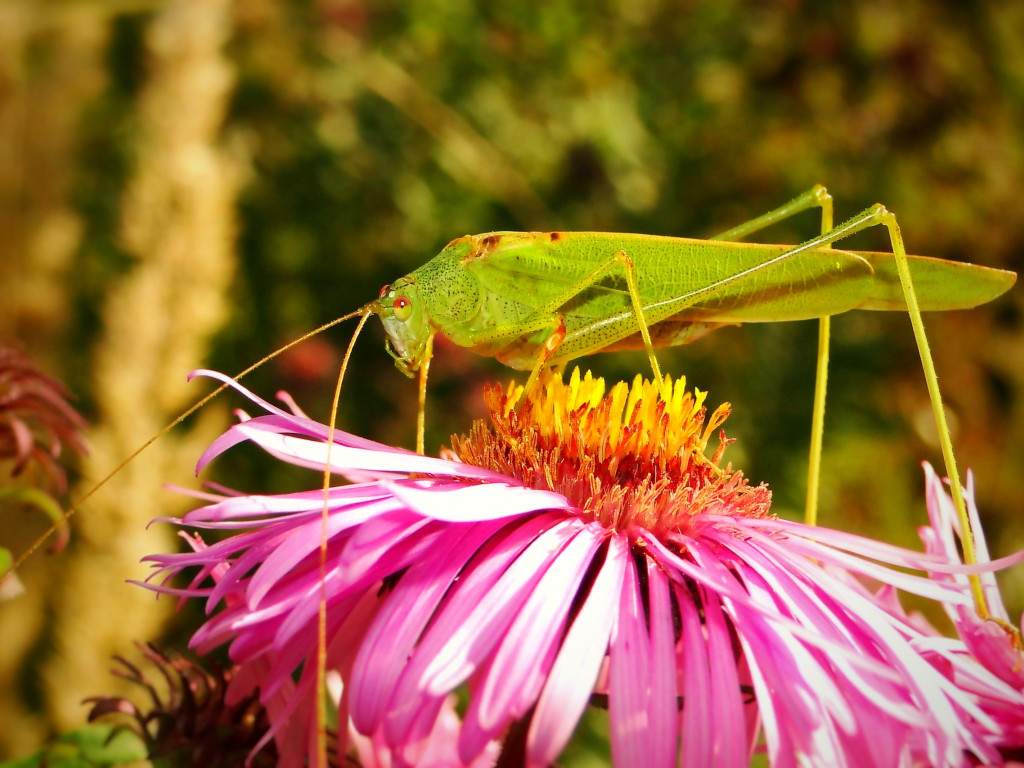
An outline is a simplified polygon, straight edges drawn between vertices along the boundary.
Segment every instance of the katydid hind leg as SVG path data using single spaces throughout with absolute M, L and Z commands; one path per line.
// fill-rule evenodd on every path
M 952 497 L 963 533 L 964 558 L 966 563 L 975 564 L 977 560 L 972 533 L 947 425 L 937 378 L 909 268 L 909 262 L 895 216 L 880 204 L 876 204 L 817 237 L 766 261 L 666 303 L 672 309 L 677 311 L 714 295 L 733 283 L 808 251 L 823 248 L 863 230 L 881 225 L 887 228 L 904 296 L 918 348 L 936 424 L 947 475 L 950 481 Z M 977 612 L 984 619 L 991 618 L 979 577 L 972 573 L 969 578 Z M 740 228 L 722 234 L 733 236 Z
M 974 565 L 977 561 L 973 533 L 967 511 L 944 410 L 937 377 L 910 272 L 909 262 L 896 217 L 881 204 L 877 204 L 846 221 L 820 237 L 801 245 L 800 250 L 821 247 L 868 228 L 881 225 L 887 229 L 920 357 L 939 437 L 940 446 L 955 508 L 961 524 L 963 550 L 965 563 Z M 992 619 L 978 574 L 969 574 L 969 581 L 977 612 L 984 619 Z
M 890 240 L 921 359 L 947 473 L 950 481 L 954 503 L 964 531 L 964 553 L 966 562 L 973 563 L 976 557 L 960 481 L 953 452 L 937 379 L 911 276 L 906 252 L 895 216 L 880 204 L 876 204 L 819 236 L 758 266 L 729 277 L 698 292 L 710 294 L 724 286 L 753 272 L 784 261 L 800 253 L 829 246 L 835 242 L 872 227 L 882 225 L 888 229 Z M 972 590 L 979 613 L 985 618 L 989 615 L 978 577 L 971 576 Z
M 884 225 L 888 231 L 921 360 L 945 466 L 954 505 L 961 524 L 961 539 L 965 563 L 974 564 L 977 559 L 973 532 L 967 510 L 940 391 L 936 372 L 911 276 L 909 264 L 901 233 L 895 216 L 881 205 L 876 205 L 873 209 L 878 223 Z M 982 619 L 992 619 L 980 578 L 977 574 L 970 574 L 969 578 L 977 612 Z

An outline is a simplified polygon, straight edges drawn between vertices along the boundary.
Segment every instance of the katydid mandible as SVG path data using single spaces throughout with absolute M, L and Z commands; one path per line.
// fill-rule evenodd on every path
M 360 315 L 378 314 L 386 330 L 388 350 L 406 376 L 420 373 L 417 451 L 423 451 L 425 389 L 434 336 L 439 333 L 454 343 L 530 373 L 524 391 L 533 387 L 541 370 L 591 353 L 645 348 L 656 380 L 663 383 L 654 348 L 690 343 L 722 325 L 820 318 L 821 328 L 806 516 L 814 522 L 823 422 L 829 316 L 855 309 L 908 311 L 919 350 L 954 499 L 966 532 L 969 527 L 933 363 L 920 315 L 921 311 L 968 309 L 990 301 L 1007 291 L 1017 279 L 1014 272 L 906 254 L 896 218 L 880 204 L 832 228 L 832 198 L 820 184 L 780 208 L 709 240 L 600 232 L 496 232 L 457 238 L 426 264 L 382 289 L 379 298 L 362 307 Z M 738 243 L 739 239 L 794 214 L 815 207 L 822 209 L 822 235 L 798 246 Z M 887 228 L 893 253 L 859 252 L 832 249 L 832 243 L 878 224 Z M 979 582 L 974 589 L 979 615 L 989 616 Z M 965 559 L 974 562 L 973 543 L 965 538 Z

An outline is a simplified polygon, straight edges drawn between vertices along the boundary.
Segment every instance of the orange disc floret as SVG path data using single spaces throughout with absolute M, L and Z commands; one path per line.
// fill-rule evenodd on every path
M 720 405 L 708 416 L 705 391 L 687 391 L 685 378 L 665 381 L 671 398 L 664 400 L 657 385 L 637 375 L 631 386 L 621 382 L 607 390 L 604 380 L 575 370 L 566 383 L 559 374 L 546 373 L 532 392 L 524 394 L 521 386 L 489 387 L 484 395 L 491 423 L 477 421 L 467 437 L 453 437 L 453 452 L 463 461 L 511 475 L 530 487 L 552 490 L 566 496 L 579 510 L 581 517 L 598 521 L 615 531 L 627 531 L 635 525 L 660 534 L 685 528 L 694 514 L 719 510 L 759 517 L 769 514 L 770 492 L 766 486 L 750 487 L 741 473 L 719 465 L 729 441 L 720 429 L 732 408 L 727 402 Z M 708 444 L 716 431 L 720 432 L 718 447 L 708 456 Z

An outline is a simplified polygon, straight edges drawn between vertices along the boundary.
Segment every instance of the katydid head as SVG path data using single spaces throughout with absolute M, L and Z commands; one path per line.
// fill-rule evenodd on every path
M 382 288 L 373 310 L 381 319 L 388 337 L 386 344 L 387 351 L 395 359 L 396 367 L 410 378 L 419 368 L 425 356 L 428 342 L 434 332 L 415 282 L 408 277 L 404 277 Z

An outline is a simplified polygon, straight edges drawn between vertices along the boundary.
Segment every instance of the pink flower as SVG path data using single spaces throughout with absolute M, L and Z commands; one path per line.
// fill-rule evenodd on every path
M 1019 694 L 1024 691 L 1024 655 L 1021 648 L 1021 635 L 1016 633 L 999 591 L 993 572 L 1001 563 L 991 563 L 974 498 L 973 476 L 969 472 L 964 493 L 968 514 L 975 537 L 975 546 L 979 563 L 983 568 L 979 574 L 991 619 L 982 620 L 972 606 L 946 604 L 945 608 L 965 646 L 964 650 L 998 681 L 986 681 L 987 689 L 994 689 L 1000 682 Z M 927 502 L 930 525 L 918 530 L 927 551 L 951 562 L 961 562 L 957 540 L 961 535 L 960 524 L 951 497 L 930 465 L 925 463 Z M 998 744 L 1009 755 L 1024 761 L 1024 706 L 1012 706 L 1009 696 L 983 703 L 999 721 L 1004 737 Z M 935 579 L 956 584 L 966 591 L 968 582 L 966 573 L 933 573 Z M 1017 624 L 1024 629 L 1024 616 Z M 1018 555 L 1003 561 L 1019 560 Z
M 960 640 L 937 644 L 932 634 L 864 586 L 861 577 L 968 611 L 972 598 L 959 580 L 904 573 L 903 568 L 951 575 L 963 568 L 946 552 L 917 553 L 846 533 L 779 520 L 769 513 L 770 493 L 719 464 L 727 440 L 709 457 L 706 446 L 729 412 L 723 405 L 705 422 L 704 394 L 690 395 L 678 381 L 670 402 L 663 402 L 651 384 L 617 385 L 604 397 L 604 382 L 575 374 L 567 385 L 554 376 L 516 408 L 517 392 L 487 391 L 493 427 L 478 422 L 444 459 L 420 456 L 337 431 L 330 452 L 331 469 L 351 482 L 329 489 L 327 577 L 320 580 L 322 490 L 267 496 L 208 494 L 209 504 L 186 515 L 185 524 L 232 534 L 193 553 L 150 556 L 166 579 L 188 569 L 192 583 L 164 591 L 205 600 L 209 617 L 191 643 L 202 654 L 228 642 L 231 659 L 243 670 L 236 696 L 260 688 L 283 764 L 299 765 L 315 742 L 316 611 L 325 597 L 328 611 L 327 666 L 344 681 L 338 716 L 390 751 L 395 765 L 422 765 L 451 692 L 466 683 L 470 702 L 460 727 L 448 731 L 462 763 L 472 763 L 501 738 L 505 752 L 522 751 L 529 766 L 547 766 L 558 757 L 588 704 L 608 707 L 613 763 L 622 766 L 746 766 L 761 736 L 773 766 L 999 763 L 1007 735 L 994 707 L 1024 707 L 1021 693 L 978 668 Z M 326 426 L 270 405 L 236 384 L 236 388 L 267 412 L 230 428 L 200 459 L 200 468 L 229 447 L 247 440 L 285 461 L 321 472 L 327 461 Z
M 0 461 L 14 459 L 11 475 L 17 476 L 34 463 L 42 470 L 43 476 L 31 484 L 60 493 L 67 489 L 64 469 L 57 463 L 65 443 L 78 453 L 86 453 L 86 442 L 82 434 L 87 422 L 68 404 L 69 392 L 60 382 L 42 373 L 28 356 L 7 342 L 0 342 Z
M 65 444 L 78 453 L 85 453 L 88 446 L 82 433 L 87 423 L 68 403 L 69 393 L 60 382 L 43 374 L 29 357 L 8 342 L 0 341 L 0 466 L 12 461 L 11 476 L 16 478 L 24 473 L 23 482 L 0 488 L 0 505 L 13 503 L 32 508 L 47 515 L 56 523 L 62 521 L 63 513 L 54 495 L 64 493 L 67 483 L 64 467 L 58 462 Z M 10 599 L 23 593 L 24 588 L 11 566 L 13 555 L 4 547 L 0 547 L 0 600 Z M 69 538 L 69 529 L 62 524 L 52 548 L 53 553 L 62 550 Z

